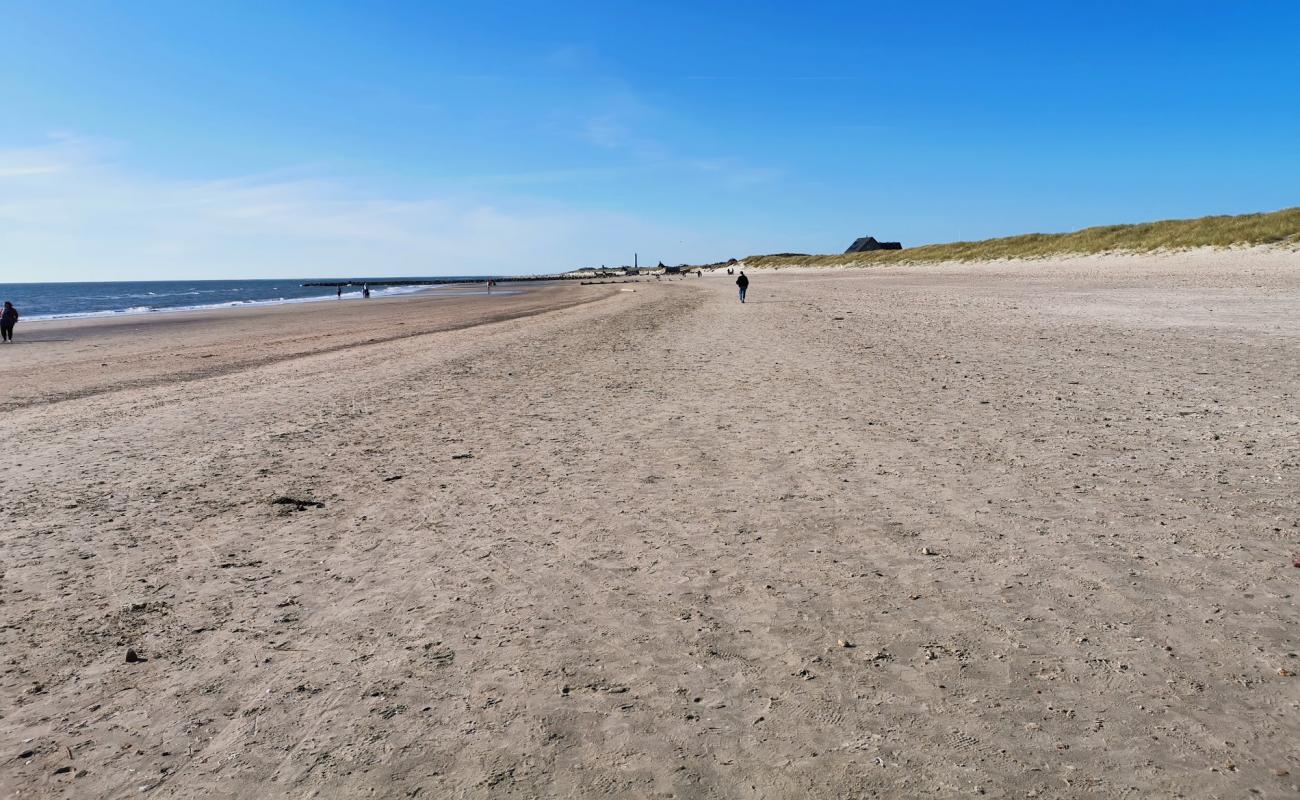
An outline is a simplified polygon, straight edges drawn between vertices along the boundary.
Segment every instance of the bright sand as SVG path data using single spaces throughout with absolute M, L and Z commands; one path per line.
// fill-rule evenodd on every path
M 1256 250 L 752 276 L 750 303 L 740 306 L 725 275 L 599 287 L 557 286 L 509 297 L 389 300 L 69 323 L 19 322 L 17 344 L 0 346 L 7 407 L 0 417 L 6 460 L 0 491 L 0 786 L 4 797 L 490 797 L 503 796 L 768 797 L 955 796 L 1025 797 L 1286 796 L 1300 783 L 1300 568 L 1300 256 Z

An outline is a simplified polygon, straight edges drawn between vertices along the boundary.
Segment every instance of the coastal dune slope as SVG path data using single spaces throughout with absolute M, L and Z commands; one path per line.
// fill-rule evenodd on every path
M 1296 248 L 1300 243 L 1300 206 L 1272 212 L 1097 226 L 1066 233 L 1035 233 L 982 240 L 923 245 L 899 250 L 884 249 L 829 255 L 802 255 L 782 254 L 751 256 L 743 260 L 748 268 L 795 266 L 837 267 L 858 267 L 908 263 L 981 262 L 1003 259 L 1048 259 L 1123 252 L 1128 254 L 1187 251 L 1202 248 L 1251 248 L 1269 246 Z
M 1025 265 L 955 265 L 757 277 L 743 306 L 724 279 L 648 282 L 571 309 L 279 360 L 181 383 L 148 383 L 9 410 L 0 420 L 9 459 L 3 484 L 0 733 L 13 752 L 0 764 L 0 784 L 21 795 L 126 797 L 419 796 L 1025 796 L 1281 795 L 1300 783 L 1297 580 L 1297 347 L 1300 343 L 1300 277 L 1287 253 L 1183 254 L 1179 256 L 1084 258 Z

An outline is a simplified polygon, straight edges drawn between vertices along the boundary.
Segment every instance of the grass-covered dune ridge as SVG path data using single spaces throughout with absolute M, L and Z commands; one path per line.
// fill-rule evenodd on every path
M 745 267 L 806 266 L 865 266 L 878 264 L 1007 259 L 1030 259 L 1061 255 L 1113 252 L 1146 252 L 1211 247 L 1276 244 L 1300 246 L 1300 206 L 1274 212 L 1094 227 L 1061 234 L 1030 234 L 979 241 L 928 245 L 903 250 L 848 254 L 801 256 L 752 256 L 744 259 Z

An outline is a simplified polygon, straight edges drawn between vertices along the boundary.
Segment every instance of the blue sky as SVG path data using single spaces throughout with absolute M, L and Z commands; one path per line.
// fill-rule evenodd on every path
M 1299 3 L 1259 1 L 771 3 L 476 2 L 466 3 L 0 2 L 0 281 L 520 273 L 631 261 L 700 262 L 772 251 L 839 252 L 861 234 L 916 244 L 1130 221 L 1268 210 L 1300 204 Z

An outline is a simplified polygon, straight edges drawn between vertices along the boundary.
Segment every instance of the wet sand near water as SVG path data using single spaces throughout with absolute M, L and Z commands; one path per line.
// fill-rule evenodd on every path
M 462 294 L 459 286 L 403 296 L 321 301 L 237 308 L 27 321 L 20 322 L 14 346 L 2 352 L 6 391 L 0 398 L 0 409 L 84 396 L 127 387 L 153 385 L 231 373 L 282 360 L 531 315 L 581 304 L 607 295 L 612 289 L 548 283 L 527 283 L 504 286 L 492 294 Z

